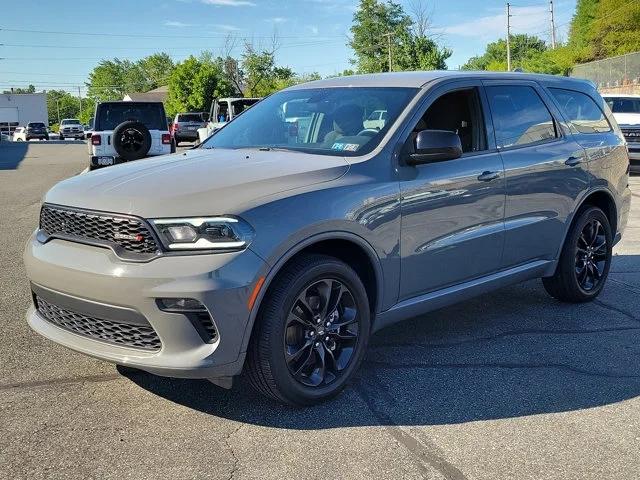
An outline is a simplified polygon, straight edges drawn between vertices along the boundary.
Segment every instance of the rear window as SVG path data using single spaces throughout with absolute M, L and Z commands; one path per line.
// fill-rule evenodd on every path
M 28 127 L 37 128 L 45 128 L 45 127 L 44 123 L 38 122 L 32 122 L 27 125 Z
M 120 124 L 126 121 L 137 121 L 143 123 L 149 130 L 168 130 L 166 117 L 162 103 L 145 103 L 123 102 L 121 103 L 109 103 L 99 104 L 97 108 L 95 122 L 95 130 L 99 131 L 112 130 Z
M 179 114 L 178 117 L 177 121 L 180 122 L 203 122 L 203 119 L 202 114 L 196 113 L 188 113 L 186 114 Z
M 574 128 L 580 133 L 594 133 L 607 132 L 611 130 L 609 124 L 602 111 L 591 97 L 583 93 L 571 90 L 554 88 L 549 89 L 559 104 L 563 112 Z
M 640 98 L 630 97 L 606 97 L 605 100 L 608 105 L 613 113 L 635 113 L 640 114 Z

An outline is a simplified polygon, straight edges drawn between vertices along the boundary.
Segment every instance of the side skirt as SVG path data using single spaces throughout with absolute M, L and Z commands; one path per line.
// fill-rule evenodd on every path
M 457 303 L 506 286 L 536 278 L 552 275 L 555 269 L 556 262 L 548 260 L 538 260 L 483 277 L 405 300 L 376 316 L 373 327 L 373 332 L 403 320 L 410 318 Z

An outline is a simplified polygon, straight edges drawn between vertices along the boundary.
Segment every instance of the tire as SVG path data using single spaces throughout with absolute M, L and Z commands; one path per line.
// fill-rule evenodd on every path
M 607 217 L 601 209 L 591 206 L 587 206 L 579 211 L 565 240 L 555 274 L 551 277 L 543 279 L 543 284 L 547 292 L 553 297 L 563 302 L 580 303 L 594 300 L 601 292 L 606 282 L 611 263 L 613 240 L 610 224 Z M 592 241 L 590 232 L 594 231 L 594 226 L 596 232 Z M 589 280 L 593 276 L 593 283 Z
M 63 135 L 59 135 L 59 140 L 63 141 L 65 139 Z
M 146 157 L 151 147 L 152 138 L 149 130 L 143 123 L 136 121 L 125 121 L 115 127 L 112 137 L 113 146 L 117 154 L 122 158 L 127 161 L 137 160 Z
M 260 307 L 248 353 L 246 373 L 251 384 L 259 392 L 278 401 L 294 406 L 303 406 L 315 404 L 333 397 L 341 391 L 360 365 L 367 347 L 370 331 L 370 309 L 366 291 L 361 280 L 353 269 L 343 262 L 333 257 L 313 254 L 300 256 L 291 261 L 275 278 Z M 308 320 L 289 320 L 298 316 L 293 311 L 304 313 L 298 306 L 300 297 L 313 300 L 307 293 L 314 290 L 319 285 L 328 293 L 329 303 L 335 303 L 334 316 L 329 311 L 320 322 L 318 316 L 300 315 Z M 287 362 L 285 349 L 298 352 L 304 349 L 290 343 L 295 341 L 291 337 L 308 346 L 298 360 Z M 325 359 L 326 373 L 321 376 L 314 368 L 314 362 L 320 361 L 321 351 Z M 336 284 L 346 288 L 346 292 L 336 288 Z M 313 301 L 306 304 L 312 310 Z M 294 369 L 302 372 L 296 375 Z M 323 304 L 318 295 L 319 304 Z

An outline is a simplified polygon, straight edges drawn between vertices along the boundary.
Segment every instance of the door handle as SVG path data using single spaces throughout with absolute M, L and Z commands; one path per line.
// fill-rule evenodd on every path
M 491 181 L 496 179 L 500 177 L 500 172 L 496 171 L 485 171 L 476 178 L 480 181 Z
M 563 163 L 568 166 L 573 167 L 578 165 L 582 163 L 583 159 L 584 158 L 580 157 L 571 156 Z

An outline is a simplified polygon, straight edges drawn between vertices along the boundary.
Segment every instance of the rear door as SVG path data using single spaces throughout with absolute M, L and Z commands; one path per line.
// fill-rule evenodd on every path
M 586 166 L 584 149 L 563 129 L 559 111 L 543 88 L 535 82 L 525 81 L 496 81 L 484 81 L 495 129 L 496 143 L 504 162 L 506 183 L 505 230 L 505 248 L 502 263 L 503 269 L 536 261 L 556 259 L 577 199 L 589 186 L 589 175 Z

